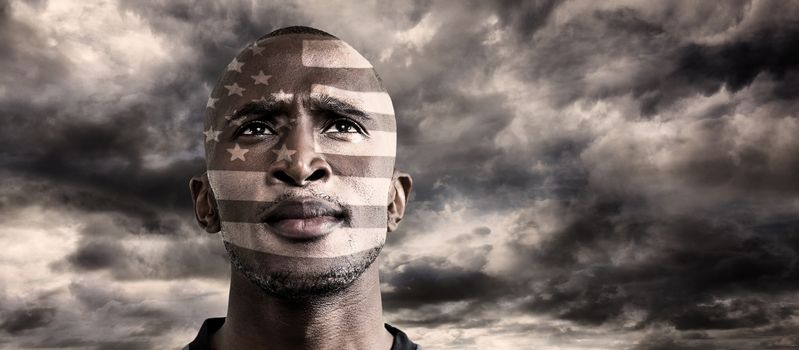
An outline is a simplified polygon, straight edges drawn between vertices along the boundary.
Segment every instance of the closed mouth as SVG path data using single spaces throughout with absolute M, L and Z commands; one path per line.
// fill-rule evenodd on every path
M 296 240 L 306 240 L 319 238 L 331 232 L 343 223 L 346 215 L 344 210 L 339 206 L 329 202 L 315 198 L 298 198 L 280 202 L 268 209 L 263 218 L 263 222 L 270 226 L 277 235 Z

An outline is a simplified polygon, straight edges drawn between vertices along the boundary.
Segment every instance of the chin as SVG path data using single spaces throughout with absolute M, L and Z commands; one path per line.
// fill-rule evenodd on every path
M 333 295 L 343 292 L 363 274 L 376 259 L 382 249 L 382 245 L 348 255 L 326 258 L 292 257 L 257 251 L 241 247 L 228 242 L 224 242 L 233 267 L 252 283 L 271 296 L 287 299 L 300 299 Z

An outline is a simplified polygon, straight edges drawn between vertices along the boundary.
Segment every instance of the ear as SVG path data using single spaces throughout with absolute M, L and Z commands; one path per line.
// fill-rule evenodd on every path
M 205 229 L 207 233 L 216 233 L 220 231 L 220 219 L 218 213 L 217 204 L 208 180 L 207 172 L 199 176 L 195 176 L 191 178 L 189 185 L 193 200 L 193 204 L 195 217 L 200 226 Z
M 412 179 L 410 175 L 405 173 L 400 172 L 395 169 L 392 178 L 392 183 L 389 195 L 387 228 L 389 233 L 396 230 L 405 213 L 406 206 L 412 189 Z

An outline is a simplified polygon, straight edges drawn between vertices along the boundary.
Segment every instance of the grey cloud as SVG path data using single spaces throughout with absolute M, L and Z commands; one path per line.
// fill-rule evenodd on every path
M 503 23 L 511 28 L 511 32 L 519 36 L 521 40 L 526 41 L 531 39 L 537 30 L 544 26 L 549 19 L 555 9 L 562 1 L 548 0 L 525 1 L 509 0 L 504 1 L 499 1 L 496 5 L 496 9 L 498 17 Z
M 78 338 L 64 338 L 44 337 L 41 341 L 33 342 L 22 342 L 19 346 L 34 348 L 64 348 L 77 347 L 98 350 L 110 350 L 115 349 L 138 350 L 152 349 L 154 344 L 147 340 L 127 340 L 105 341 L 95 341 Z
M 0 325 L 0 329 L 11 334 L 15 334 L 47 326 L 51 323 L 57 310 L 55 308 L 47 307 L 34 307 L 30 308 L 19 309 L 8 312 L 3 315 L 5 320 Z
M 117 73 L 121 84 L 138 88 L 101 99 L 90 86 L 70 85 L 79 67 L 70 64 L 70 51 L 40 24 L 13 16 L 9 3 L 0 3 L 0 115 L 0 164 L 5 185 L 0 190 L 0 208 L 6 221 L 28 206 L 54 207 L 81 222 L 74 250 L 49 268 L 69 280 L 78 274 L 104 275 L 115 283 L 227 278 L 225 254 L 220 243 L 194 229 L 186 181 L 203 170 L 200 133 L 207 89 L 231 57 L 245 44 L 278 27 L 296 24 L 316 26 L 348 39 L 374 62 L 393 97 L 399 121 L 398 165 L 415 177 L 413 202 L 400 230 L 389 235 L 389 247 L 395 252 L 383 273 L 385 309 L 402 325 L 440 330 L 488 329 L 505 335 L 558 334 L 552 349 L 577 337 L 601 337 L 591 331 L 641 336 L 638 349 L 736 349 L 796 347 L 795 303 L 782 297 L 797 290 L 795 261 L 799 250 L 799 223 L 795 209 L 799 143 L 789 134 L 796 129 L 797 44 L 796 5 L 788 3 L 728 2 L 721 4 L 680 2 L 618 5 L 547 1 L 451 2 L 380 2 L 375 6 L 342 4 L 341 13 L 324 13 L 317 4 L 125 1 L 117 11 L 135 14 L 170 53 L 170 62 L 157 63 L 147 73 Z M 171 309 L 142 304 L 121 292 L 75 282 L 67 289 L 80 307 L 138 324 L 129 343 L 84 339 L 78 335 L 53 334 L 36 342 L 16 342 L 28 347 L 154 348 L 146 337 L 166 336 L 182 323 Z M 58 325 L 66 311 L 38 307 L 10 310 L 2 328 L 30 335 Z M 460 226 L 445 209 L 450 205 L 514 222 L 508 227 L 469 223 L 445 237 L 429 219 Z M 418 257 L 405 250 L 418 238 L 440 243 L 442 256 Z M 569 323 L 569 329 L 513 323 L 514 317 L 545 317 Z M 165 254 L 131 245 L 132 239 L 164 240 Z M 541 220 L 539 200 L 555 213 Z M 461 347 L 476 347 L 476 338 L 463 337 Z
M 59 78 L 67 74 L 68 67 L 63 60 L 59 59 L 58 55 L 52 53 L 52 49 L 42 44 L 47 42 L 47 38 L 35 28 L 33 24 L 20 21 L 12 17 L 11 8 L 11 3 L 3 0 L 0 4 L 0 73 L 1 71 L 0 81 L 5 87 L 16 86 L 18 90 L 5 89 L 4 93 L 16 97 L 21 97 L 39 87 L 58 83 Z M 31 45 L 32 41 L 39 44 Z
M 742 320 L 719 320 L 716 324 L 712 316 L 699 316 L 713 297 L 743 295 L 749 292 L 765 293 L 796 288 L 791 278 L 798 272 L 790 262 L 796 257 L 795 232 L 773 232 L 766 238 L 738 227 L 735 223 L 685 217 L 661 221 L 652 218 L 626 217 L 624 209 L 617 204 L 586 206 L 587 211 L 551 239 L 535 246 L 517 245 L 513 247 L 521 257 L 529 259 L 529 264 L 549 276 L 528 305 L 533 310 L 549 312 L 574 321 L 599 324 L 612 320 L 621 314 L 626 305 L 646 310 L 648 316 L 641 320 L 644 324 L 654 322 L 669 322 L 681 329 L 715 329 L 725 322 L 731 327 L 757 321 L 766 322 L 764 307 L 751 307 L 753 313 Z M 645 261 L 615 264 L 610 260 L 621 253 L 618 248 L 650 255 Z M 754 299 L 746 301 L 734 301 L 733 305 L 762 305 L 762 300 Z M 725 311 L 716 306 L 705 311 Z
M 383 303 L 389 308 L 411 308 L 431 304 L 453 301 L 465 301 L 477 299 L 488 299 L 500 296 L 503 289 L 503 282 L 481 272 L 468 270 L 449 264 L 446 260 L 436 259 L 420 259 L 408 262 L 398 266 L 391 266 L 388 272 L 384 272 L 382 279 L 395 288 L 391 291 L 383 294 Z
M 174 279 L 198 277 L 217 278 L 227 278 L 229 273 L 227 256 L 219 241 L 212 237 L 203 237 L 191 238 L 188 233 L 179 234 L 184 238 L 167 241 L 166 248 L 150 252 L 144 249 L 132 249 L 123 244 L 124 235 L 112 238 L 106 237 L 115 234 L 106 232 L 106 236 L 101 235 L 86 235 L 79 243 L 77 249 L 66 258 L 67 265 L 77 271 L 108 270 L 115 279 L 123 280 Z M 63 270 L 63 265 L 59 263 L 52 266 L 55 270 Z M 128 237 L 134 234 L 128 231 Z
M 704 329 L 723 329 L 750 328 L 762 326 L 770 323 L 770 317 L 766 303 L 760 300 L 754 299 L 747 300 L 735 300 L 728 304 L 718 303 L 710 305 L 703 305 L 687 310 L 674 318 L 674 324 L 676 329 L 681 330 Z M 794 310 L 787 308 L 783 308 L 777 313 L 779 317 L 786 318 L 792 316 Z
M 741 40 L 719 45 L 688 44 L 677 49 L 674 55 L 672 69 L 657 85 L 635 87 L 635 94 L 643 97 L 641 107 L 644 114 L 654 114 L 661 103 L 667 105 L 677 99 L 694 94 L 711 94 L 724 87 L 733 93 L 749 85 L 760 75 L 765 75 L 776 82 L 773 88 L 772 98 L 789 99 L 796 97 L 795 86 L 799 64 L 799 52 L 796 48 L 799 41 L 799 32 L 794 28 L 786 28 L 774 29 L 770 28 L 750 34 Z
M 67 258 L 71 264 L 80 269 L 91 270 L 106 268 L 114 265 L 120 263 L 119 259 L 123 259 L 123 255 L 124 251 L 121 244 L 111 241 L 91 241 L 81 247 Z

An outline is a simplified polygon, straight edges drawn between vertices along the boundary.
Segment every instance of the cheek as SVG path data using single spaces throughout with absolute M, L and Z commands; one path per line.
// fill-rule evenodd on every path
M 254 142 L 221 142 L 215 145 L 209 156 L 207 165 L 209 170 L 244 171 L 266 171 L 273 162 L 277 159 L 277 155 L 274 151 L 280 143 L 280 139 L 276 138 Z
M 363 139 L 358 142 L 343 142 L 320 135 L 316 136 L 315 143 L 315 151 L 323 156 L 331 168 L 333 175 L 331 182 L 336 183 L 331 189 L 337 192 L 339 198 L 349 198 L 349 205 L 362 205 L 381 206 L 384 214 L 383 220 L 385 220 L 385 208 L 388 204 L 388 195 L 394 168 L 395 158 L 395 133 L 381 133 L 387 135 L 376 135 L 373 131 L 371 139 Z
M 315 136 L 314 147 L 316 152 L 322 155 L 330 166 L 335 176 L 366 178 L 377 179 L 377 178 L 390 179 L 393 173 L 396 149 L 396 132 L 376 132 L 372 131 L 370 139 L 365 138 L 354 142 L 344 142 L 320 135 Z
M 344 142 L 320 135 L 315 135 L 315 150 L 317 153 L 368 157 L 395 157 L 396 153 L 396 132 L 390 131 L 370 131 L 370 137 L 351 142 Z

